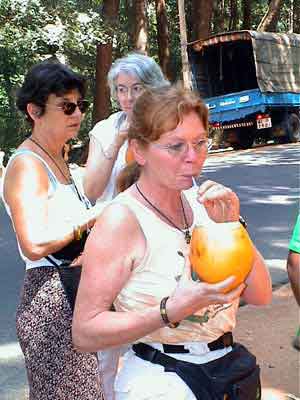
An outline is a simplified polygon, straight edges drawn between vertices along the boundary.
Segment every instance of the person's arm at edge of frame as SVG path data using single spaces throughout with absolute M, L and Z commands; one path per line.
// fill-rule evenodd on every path
M 294 251 L 290 249 L 288 254 L 287 261 L 287 270 L 292 290 L 294 294 L 294 296 L 299 306 L 300 306 L 300 253 Z
M 262 256 L 253 244 L 254 256 L 254 260 L 252 268 L 246 279 L 246 287 L 241 297 L 245 301 L 249 304 L 256 305 L 267 305 L 271 303 L 272 297 L 272 283 L 269 271 Z
M 135 217 L 126 207 L 113 204 L 108 206 L 97 221 L 88 239 L 84 253 L 82 274 L 77 296 L 73 319 L 72 329 L 73 343 L 77 350 L 83 352 L 92 352 L 132 342 L 156 330 L 165 326 L 161 317 L 159 304 L 141 311 L 118 312 L 110 311 L 111 305 L 128 280 L 133 269 L 143 258 L 146 246 L 145 238 Z M 183 319 L 197 310 L 212 304 L 221 304 L 231 302 L 240 295 L 245 286 L 241 285 L 236 289 L 226 294 L 221 292 L 233 282 L 231 278 L 218 284 L 211 285 L 192 281 L 190 277 L 191 272 L 189 266 L 185 271 L 175 291 L 170 297 L 167 303 L 167 312 L 170 322 L 175 322 Z
M 103 193 L 108 183 L 116 160 L 120 149 L 124 143 L 127 137 L 127 132 L 124 134 L 118 134 L 108 149 L 104 152 L 102 145 L 94 135 L 90 134 L 88 157 L 83 178 L 83 185 L 85 193 L 91 202 L 95 202 Z M 94 127 L 97 131 L 97 135 L 101 134 L 102 126 L 100 121 L 99 127 Z

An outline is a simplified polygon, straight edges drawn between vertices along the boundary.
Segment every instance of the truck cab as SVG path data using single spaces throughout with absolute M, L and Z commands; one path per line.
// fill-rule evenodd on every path
M 224 33 L 212 36 L 206 39 L 193 42 L 188 45 L 188 53 L 192 74 L 192 86 L 197 89 L 209 108 L 210 116 L 210 124 L 212 128 L 223 132 L 224 138 L 234 149 L 251 147 L 254 141 L 266 142 L 271 139 L 281 143 L 300 141 L 300 35 L 250 31 L 237 31 Z

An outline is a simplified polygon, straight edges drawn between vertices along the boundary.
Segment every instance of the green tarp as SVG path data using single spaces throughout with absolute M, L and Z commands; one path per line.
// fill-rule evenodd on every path
M 300 93 L 300 34 L 281 34 L 264 32 L 248 31 L 251 36 L 258 83 L 259 88 L 263 92 L 285 92 Z
M 300 34 L 287 34 L 263 32 L 243 30 L 244 31 L 227 32 L 214 35 L 206 39 L 197 41 L 190 43 L 197 52 L 204 48 L 222 43 L 227 43 L 237 41 L 252 41 L 252 45 L 258 85 L 259 89 L 263 92 L 285 92 L 300 93 Z

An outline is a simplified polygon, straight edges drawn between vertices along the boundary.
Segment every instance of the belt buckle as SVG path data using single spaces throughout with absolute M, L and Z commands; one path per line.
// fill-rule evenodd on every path
M 207 344 L 208 343 L 200 342 L 196 342 L 198 343 L 193 343 L 185 344 L 184 347 L 189 350 L 190 354 L 193 355 L 201 355 L 199 356 L 206 354 L 210 352 L 210 350 Z

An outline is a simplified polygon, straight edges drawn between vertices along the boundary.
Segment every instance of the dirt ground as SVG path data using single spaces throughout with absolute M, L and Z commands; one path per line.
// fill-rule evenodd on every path
M 237 326 L 234 332 L 234 338 L 248 347 L 256 356 L 262 372 L 263 400 L 279 400 L 283 399 L 300 400 L 300 352 L 293 348 L 291 343 L 300 322 L 299 316 L 299 310 L 290 287 L 288 284 L 273 292 L 273 299 L 271 305 L 264 307 L 257 307 L 247 305 L 239 309 Z

